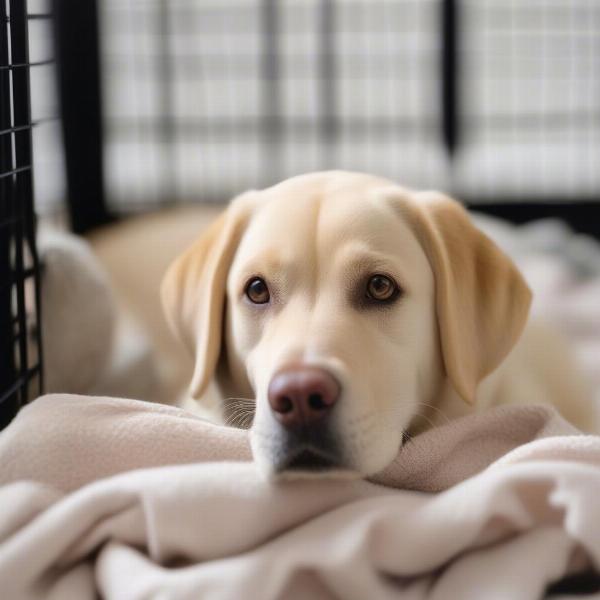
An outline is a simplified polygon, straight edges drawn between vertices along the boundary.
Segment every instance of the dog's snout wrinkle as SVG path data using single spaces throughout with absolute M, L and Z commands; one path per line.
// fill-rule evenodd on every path
M 293 366 L 281 370 L 272 379 L 268 389 L 268 399 L 274 417 L 287 429 L 295 429 L 309 426 L 326 418 L 338 400 L 340 393 L 340 386 L 337 380 L 327 371 L 321 368 L 312 366 Z

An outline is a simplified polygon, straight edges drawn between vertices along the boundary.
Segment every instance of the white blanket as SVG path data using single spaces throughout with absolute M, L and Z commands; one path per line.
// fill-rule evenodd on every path
M 127 400 L 58 395 L 43 398 L 26 408 L 0 438 L 0 596 L 7 599 L 81 600 L 98 597 L 128 600 L 147 598 L 299 599 L 304 598 L 420 598 L 527 599 L 541 597 L 549 584 L 580 570 L 600 570 L 600 438 L 581 435 L 549 409 L 541 407 L 507 407 L 455 421 L 414 438 L 400 452 L 393 464 L 373 481 L 324 480 L 271 483 L 262 480 L 251 463 L 246 432 L 212 425 L 177 409 Z

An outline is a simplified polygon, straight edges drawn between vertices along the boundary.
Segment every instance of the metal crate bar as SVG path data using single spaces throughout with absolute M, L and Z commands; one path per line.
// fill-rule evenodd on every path
M 454 154 L 460 141 L 459 126 L 459 79 L 460 75 L 459 66 L 458 32 L 459 22 L 459 0 L 441 0 L 441 74 L 441 95 L 442 136 L 447 152 L 451 158 Z
M 42 355 L 40 317 L 39 275 L 40 271 L 35 242 L 35 219 L 33 209 L 32 152 L 30 89 L 30 67 L 48 64 L 52 61 L 29 62 L 26 3 L 18 0 L 0 3 L 0 20 L 5 22 L 6 34 L 0 38 L 0 184 L 0 280 L 3 284 L 0 288 L 0 408 L 0 429 L 8 424 L 22 405 L 42 391 Z M 33 302 L 26 304 L 25 286 L 28 279 L 33 286 Z M 33 336 L 29 333 L 28 320 L 34 321 Z M 33 311 L 28 316 L 28 308 Z
M 51 58 L 47 60 L 44 60 L 31 63 L 21 62 L 23 63 L 12 63 L 14 64 L 0 66 L 0 71 L 7 70 L 30 69 L 28 68 L 34 67 L 43 66 L 51 64 L 54 62 Z
M 93 0 L 54 0 L 53 5 L 58 74 L 58 86 L 61 110 L 68 192 L 67 197 L 72 230 L 77 233 L 82 233 L 94 227 L 110 222 L 112 219 L 106 208 L 104 194 L 101 94 L 100 82 L 97 2 Z

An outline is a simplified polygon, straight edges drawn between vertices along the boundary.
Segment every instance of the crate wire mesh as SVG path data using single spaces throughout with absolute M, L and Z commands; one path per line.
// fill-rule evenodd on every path
M 444 188 L 472 201 L 596 200 L 600 194 L 600 3 L 595 0 L 394 0 L 204 0 L 103 0 L 101 33 L 104 79 L 108 200 L 115 211 L 147 210 L 166 201 L 223 201 L 241 189 L 265 185 L 290 175 L 322 168 L 336 167 L 376 172 L 415 186 Z M 456 6 L 460 144 L 452 157 L 442 145 L 440 99 L 441 9 L 451 3 Z
M 0 38 L 0 320 L 0 428 L 5 427 L 24 403 L 42 391 L 42 362 L 40 298 L 40 266 L 36 251 L 33 194 L 32 131 L 36 123 L 31 120 L 30 70 L 44 67 L 51 59 L 29 60 L 28 25 L 33 21 L 46 21 L 50 15 L 43 13 L 28 13 L 26 3 L 19 0 L 1 0 L 0 5 L 0 23 L 2 27 Z
M 600 193 L 600 38 L 600 3 L 596 0 L 485 0 L 462 0 L 462 62 L 464 66 L 463 98 L 464 146 L 457 165 L 457 186 L 466 196 L 494 199 L 556 199 L 598 200 Z
M 194 1 L 105 0 L 102 4 L 101 33 L 105 115 L 108 200 L 115 211 L 147 210 L 165 201 L 222 201 L 244 188 L 264 186 L 291 175 L 322 168 L 343 167 L 377 172 L 425 184 L 427 180 L 445 178 L 444 150 L 438 139 L 438 98 L 436 77 L 439 40 L 437 32 L 438 0 L 417 0 L 402 2 L 365 2 L 298 0 L 288 2 L 244 0 Z

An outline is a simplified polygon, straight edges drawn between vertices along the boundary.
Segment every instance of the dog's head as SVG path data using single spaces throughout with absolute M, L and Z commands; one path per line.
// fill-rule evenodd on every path
M 226 394 L 256 398 L 250 436 L 256 463 L 269 473 L 333 470 L 369 475 L 381 470 L 396 456 L 404 434 L 428 405 L 434 405 L 441 386 L 449 382 L 466 403 L 474 403 L 478 382 L 497 367 L 517 340 L 526 321 L 530 300 L 529 290 L 512 262 L 472 224 L 464 208 L 441 193 L 408 191 L 382 179 L 356 173 L 328 172 L 296 177 L 266 190 L 247 193 L 236 199 L 208 231 L 170 267 L 163 284 L 163 300 L 171 326 L 196 356 L 191 392 L 198 399 L 216 374 Z

